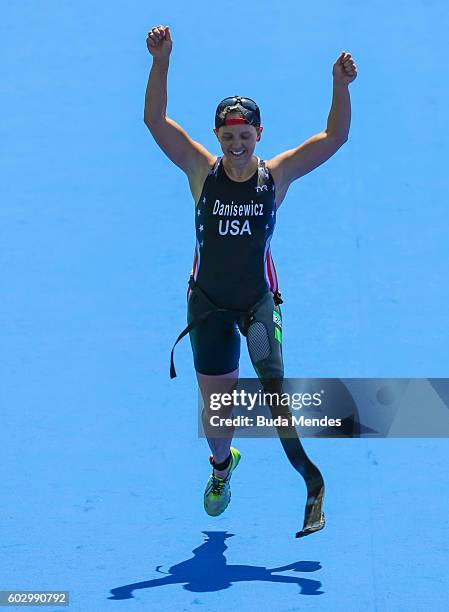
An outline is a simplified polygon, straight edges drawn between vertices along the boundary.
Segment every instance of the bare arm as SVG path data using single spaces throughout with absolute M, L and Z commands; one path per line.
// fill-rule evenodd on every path
M 342 143 L 347 141 L 349 133 L 351 118 L 351 105 L 348 85 L 333 81 L 333 94 L 332 103 L 327 122 L 326 133 L 333 137 L 336 140 Z
M 153 57 L 153 61 L 149 76 L 145 95 L 144 120 L 146 124 L 156 121 L 161 118 L 165 117 L 167 104 L 167 81 L 169 65 L 169 56 L 165 57 Z
M 168 27 L 160 26 L 152 29 L 147 38 L 147 47 L 153 57 L 153 62 L 150 72 L 145 96 L 144 121 L 157 143 L 167 156 L 191 178 L 201 173 L 206 167 L 210 167 L 215 158 L 200 144 L 191 139 L 188 135 L 175 121 L 168 117 L 166 113 L 167 101 L 167 80 L 169 64 L 169 59 L 172 47 L 171 35 Z
M 356 78 L 356 70 L 351 55 L 343 52 L 335 64 L 333 70 L 333 98 L 326 129 L 316 134 L 297 147 L 281 153 L 268 162 L 277 174 L 283 185 L 287 187 L 295 180 L 317 168 L 335 154 L 342 145 L 347 142 L 351 118 L 351 106 L 348 86 L 350 82 Z

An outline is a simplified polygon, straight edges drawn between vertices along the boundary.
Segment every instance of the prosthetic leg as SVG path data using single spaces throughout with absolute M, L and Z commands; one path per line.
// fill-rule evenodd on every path
M 302 529 L 295 534 L 297 538 L 303 537 L 323 528 L 325 524 L 325 518 L 322 509 L 325 488 L 323 478 L 319 470 L 312 462 L 307 455 L 299 438 L 296 428 L 291 424 L 290 425 L 276 428 L 284 451 L 293 468 L 300 473 L 304 480 L 307 488 L 307 498 Z M 276 393 L 275 397 L 281 397 L 283 379 L 265 379 L 260 376 L 265 393 Z M 288 406 L 281 405 L 274 399 L 269 407 L 273 418 L 280 416 L 291 423 L 291 412 Z
M 297 538 L 303 537 L 322 529 L 325 524 L 325 518 L 322 510 L 325 487 L 323 478 L 319 470 L 312 462 L 307 455 L 300 440 L 296 429 L 292 423 L 290 408 L 277 401 L 282 393 L 284 374 L 282 351 L 282 317 L 279 305 L 282 301 L 270 292 L 266 297 L 249 315 L 242 330 L 247 339 L 248 351 L 254 368 L 264 388 L 264 392 L 273 394 L 270 409 L 273 418 L 280 417 L 288 420 L 289 426 L 277 426 L 277 432 L 286 456 L 295 470 L 300 473 L 304 480 L 307 488 L 307 498 L 302 529 L 295 534 Z

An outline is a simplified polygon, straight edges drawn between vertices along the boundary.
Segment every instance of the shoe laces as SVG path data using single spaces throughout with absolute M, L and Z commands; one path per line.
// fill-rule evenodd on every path
M 214 475 L 212 475 L 212 483 L 211 492 L 215 495 L 221 495 L 223 488 L 225 484 L 225 480 L 219 478 Z

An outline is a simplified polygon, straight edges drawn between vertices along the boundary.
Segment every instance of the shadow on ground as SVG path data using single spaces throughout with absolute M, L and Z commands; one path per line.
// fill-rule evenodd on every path
M 130 599 L 134 590 L 155 588 L 167 585 L 182 585 L 184 589 L 194 592 L 209 592 L 218 591 L 229 588 L 233 583 L 240 582 L 260 581 L 277 583 L 296 584 L 300 587 L 300 594 L 307 595 L 319 595 L 325 592 L 320 590 L 321 582 L 301 577 L 278 575 L 279 573 L 288 571 L 301 572 L 313 572 L 321 569 L 321 564 L 316 561 L 300 561 L 279 567 L 269 568 L 259 566 L 243 565 L 228 565 L 224 552 L 228 548 L 225 541 L 235 534 L 219 531 L 202 531 L 206 536 L 205 542 L 193 550 L 193 557 L 169 567 L 168 572 L 161 571 L 161 566 L 156 567 L 157 572 L 164 574 L 164 577 L 125 585 L 111 589 L 112 596 L 107 599 L 114 600 Z

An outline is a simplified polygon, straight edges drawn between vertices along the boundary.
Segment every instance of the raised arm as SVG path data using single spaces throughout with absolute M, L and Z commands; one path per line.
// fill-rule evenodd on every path
M 167 79 L 172 42 L 169 26 L 156 26 L 148 33 L 147 42 L 147 47 L 153 58 L 153 62 L 150 72 L 145 96 L 144 121 L 157 143 L 167 156 L 191 178 L 203 172 L 206 167 L 213 165 L 214 157 L 200 144 L 191 139 L 185 131 L 174 121 L 166 115 L 167 99 Z
M 284 152 L 269 160 L 268 165 L 277 177 L 284 190 L 295 180 L 315 169 L 329 159 L 348 139 L 351 116 L 351 106 L 348 86 L 357 76 L 356 67 L 350 53 L 342 52 L 333 67 L 333 98 L 326 129 L 316 134 L 297 147 Z

